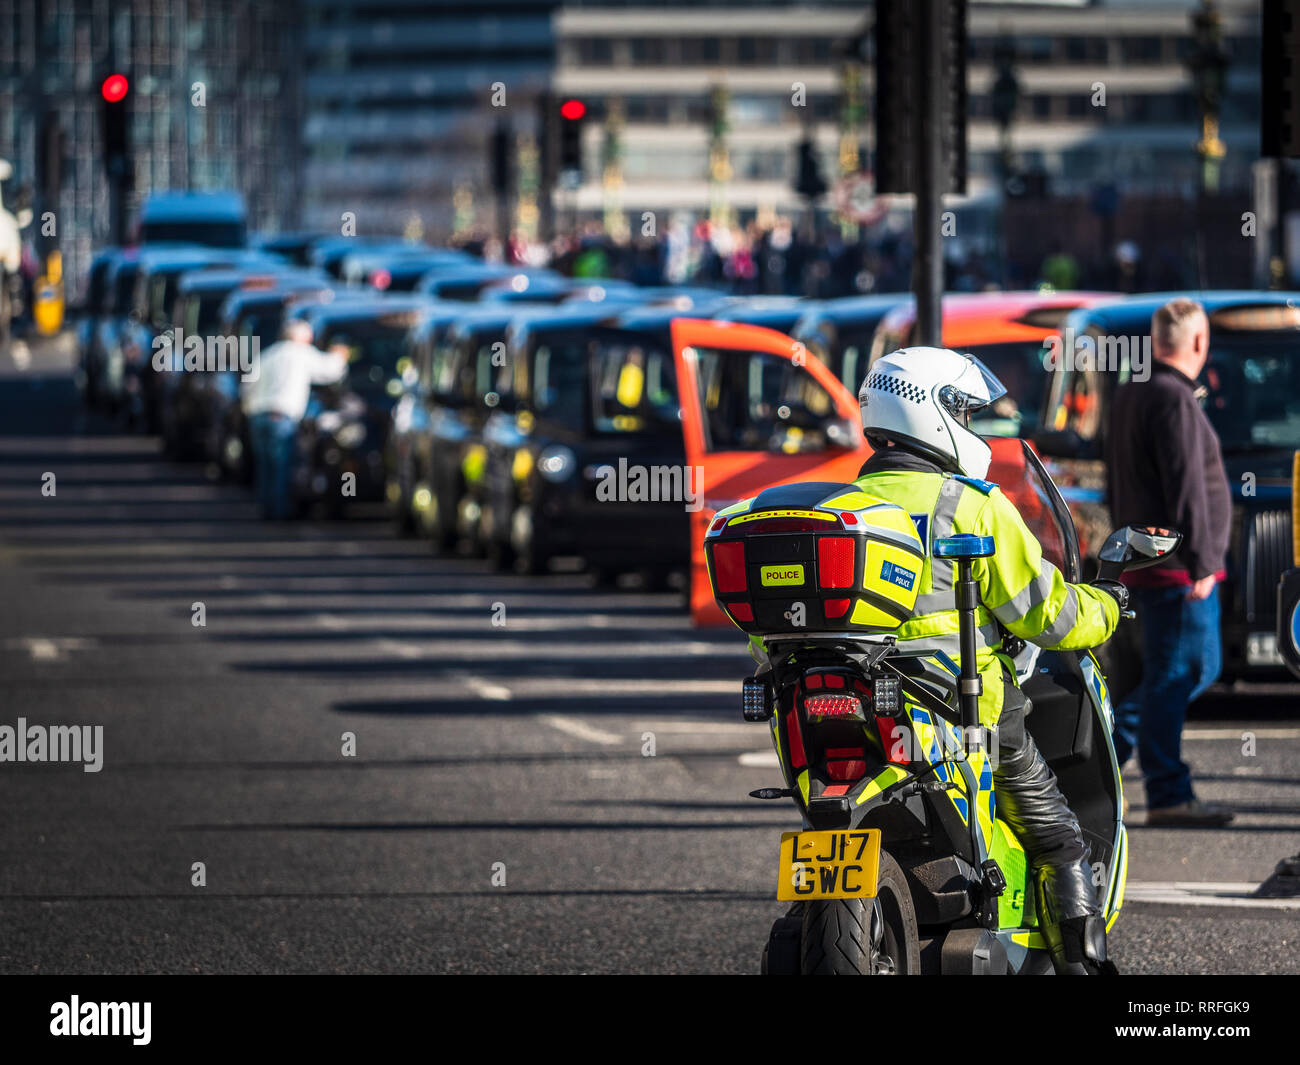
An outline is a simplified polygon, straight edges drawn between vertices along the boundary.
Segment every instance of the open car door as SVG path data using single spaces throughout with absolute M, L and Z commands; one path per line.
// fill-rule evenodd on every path
M 857 400 L 817 358 L 806 353 L 804 346 L 778 331 L 737 323 L 683 318 L 672 321 L 672 336 L 681 404 L 686 463 L 695 469 L 702 507 L 691 515 L 690 603 L 693 622 L 698 625 L 731 624 L 714 603 L 702 546 L 708 527 L 717 510 L 779 484 L 803 481 L 852 482 L 871 451 L 862 436 Z

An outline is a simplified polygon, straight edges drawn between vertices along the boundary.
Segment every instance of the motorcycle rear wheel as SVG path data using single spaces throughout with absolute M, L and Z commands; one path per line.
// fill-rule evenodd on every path
M 913 903 L 903 872 L 891 856 L 882 852 L 877 892 L 875 899 L 846 899 L 807 902 L 803 917 L 800 972 L 804 975 L 916 975 L 920 973 L 919 936 Z

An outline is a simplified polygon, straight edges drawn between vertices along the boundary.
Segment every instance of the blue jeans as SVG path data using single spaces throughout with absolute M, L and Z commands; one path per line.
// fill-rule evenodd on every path
M 253 453 L 256 494 L 265 518 L 275 519 L 292 517 L 295 511 L 292 484 L 292 478 L 296 446 L 297 420 L 268 414 L 257 414 L 250 417 L 250 440 Z
M 1137 747 L 1150 810 L 1188 802 L 1194 797 L 1189 767 L 1181 758 L 1181 740 L 1187 707 L 1217 679 L 1222 665 L 1219 625 L 1220 607 L 1217 586 L 1206 600 L 1187 599 L 1187 588 L 1132 588 L 1132 600 L 1142 628 L 1143 654 L 1143 681 L 1116 711 L 1114 746 L 1121 766 Z

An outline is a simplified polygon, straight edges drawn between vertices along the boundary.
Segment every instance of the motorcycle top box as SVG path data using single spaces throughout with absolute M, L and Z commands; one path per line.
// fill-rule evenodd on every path
M 753 635 L 816 631 L 877 632 L 893 630 L 913 613 L 926 550 L 909 515 L 901 508 L 864 492 L 853 484 L 804 482 L 777 486 L 719 511 L 711 523 L 704 546 L 713 594 L 735 625 Z

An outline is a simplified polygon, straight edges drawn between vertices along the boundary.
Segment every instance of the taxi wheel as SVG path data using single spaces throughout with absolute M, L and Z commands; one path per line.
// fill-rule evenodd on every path
M 486 541 L 486 556 L 492 568 L 499 572 L 510 572 L 515 568 L 516 557 L 513 548 L 508 544 L 493 538 Z
M 806 975 L 915 975 L 920 973 L 919 938 L 913 902 L 903 873 L 891 855 L 881 852 L 877 895 L 875 899 L 839 899 L 807 903 L 803 921 L 801 943 L 801 974 Z
M 408 483 L 405 477 L 399 475 L 396 485 L 397 489 L 396 498 L 389 504 L 395 532 L 399 537 L 409 536 L 415 531 L 416 525 L 415 518 L 412 510 L 409 493 L 406 487 Z
M 644 569 L 641 572 L 642 581 L 644 590 L 651 592 L 665 592 L 671 590 L 671 570 L 657 567 Z
M 526 575 L 536 575 L 545 573 L 548 567 L 548 558 L 540 548 L 537 541 L 531 507 L 523 506 L 516 509 L 512 515 L 509 533 L 510 540 L 509 549 L 515 569 Z
M 442 556 L 454 553 L 458 540 L 454 524 L 448 520 L 449 510 L 440 504 L 439 495 L 435 492 L 431 496 L 430 507 L 425 517 L 426 526 L 431 544 L 432 553 L 436 556 Z

